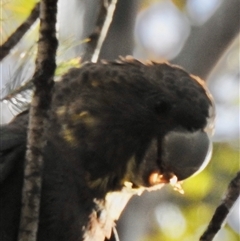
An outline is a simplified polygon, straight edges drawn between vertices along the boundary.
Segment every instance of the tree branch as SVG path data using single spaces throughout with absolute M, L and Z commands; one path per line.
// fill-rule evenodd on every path
M 37 19 L 39 16 L 39 3 L 37 3 L 31 12 L 29 16 L 15 31 L 6 41 L 5 43 L 0 46 L 0 61 L 9 54 L 10 50 L 19 42 L 24 35 L 29 29 Z
M 24 181 L 22 197 L 22 205 L 21 220 L 18 240 L 23 241 L 34 241 L 37 239 L 38 221 L 40 205 L 41 189 L 42 180 L 41 177 L 43 165 L 43 159 L 42 155 L 45 144 L 44 137 L 45 125 L 47 118 L 47 112 L 51 103 L 51 96 L 52 88 L 54 84 L 53 79 L 54 73 L 56 66 L 55 59 L 58 42 L 56 38 L 56 28 L 55 30 L 57 7 L 57 0 L 42 0 L 40 4 L 40 32 L 35 72 L 33 78 L 33 82 L 35 86 L 35 90 L 30 110 L 30 115 L 28 137 L 28 141 L 24 174 Z
M 192 73 L 201 77 L 202 78 L 206 78 L 209 74 L 227 48 L 236 37 L 240 30 L 240 7 L 239 0 L 234 0 L 230 1 L 224 1 L 214 15 L 202 26 L 193 28 L 190 36 L 186 42 L 185 45 L 179 55 L 173 60 L 171 62 L 182 66 Z
M 88 38 L 90 39 L 85 50 L 85 54 L 82 59 L 83 62 L 89 60 L 91 60 L 91 62 L 97 62 L 99 57 L 100 52 L 104 41 L 108 32 L 114 13 L 117 2 L 117 0 L 101 0 L 101 4 L 99 14 L 96 22 L 96 26 L 93 32 Z
M 204 233 L 200 238 L 200 241 L 212 241 L 214 237 L 216 234 L 220 229 L 230 210 L 239 196 L 240 194 L 240 172 L 238 172 L 236 176 L 230 183 L 228 187 L 226 195 L 222 202 L 217 208 L 208 226 L 206 231 Z

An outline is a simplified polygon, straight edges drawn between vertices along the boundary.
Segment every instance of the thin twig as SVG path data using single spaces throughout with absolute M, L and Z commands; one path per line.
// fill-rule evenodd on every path
M 31 90 L 33 88 L 33 84 L 32 79 L 28 81 L 22 85 L 18 87 L 7 95 L 0 99 L 0 101 L 7 101 L 12 100 L 10 99 L 14 97 L 18 94 L 24 92 L 22 91 Z
M 24 180 L 22 198 L 22 206 L 20 227 L 18 241 L 33 241 L 37 240 L 37 236 L 39 217 L 40 203 L 42 179 L 43 159 L 42 155 L 45 144 L 44 136 L 46 120 L 47 120 L 47 112 L 51 103 L 51 94 L 54 83 L 53 78 L 56 65 L 55 59 L 58 42 L 56 36 L 56 26 L 57 0 L 42 0 L 40 3 L 40 32 L 36 62 L 36 69 L 33 77 L 33 81 L 35 88 L 30 110 L 30 115 L 26 159 L 24 174 Z
M 108 32 L 110 25 L 112 21 L 117 2 L 117 0 L 101 0 L 101 4 L 99 14 L 96 22 L 96 26 L 92 34 L 88 37 L 89 39 L 86 49 L 85 54 L 82 59 L 82 61 L 92 60 L 90 61 L 96 63 L 97 62 L 99 57 L 100 52 L 104 41 Z
M 39 3 L 37 3 L 31 12 L 29 16 L 15 31 L 6 41 L 5 43 L 0 46 L 0 61 L 9 54 L 10 50 L 19 42 L 24 35 L 29 29 L 37 19 L 39 16 Z
M 115 240 L 116 241 L 120 241 L 120 240 L 116 227 L 113 227 L 113 233 Z
M 206 230 L 200 238 L 200 241 L 212 241 L 214 237 L 216 234 L 220 229 L 230 210 L 236 201 L 240 194 L 240 172 L 238 172 L 236 176 L 230 183 L 225 197 L 222 202 L 217 208 Z

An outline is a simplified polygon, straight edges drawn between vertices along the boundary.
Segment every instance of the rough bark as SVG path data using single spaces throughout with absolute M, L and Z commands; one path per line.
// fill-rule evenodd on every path
M 37 57 L 36 62 L 36 69 L 33 77 L 33 81 L 35 88 L 30 110 L 30 117 L 28 131 L 27 149 L 24 176 L 24 182 L 22 196 L 22 206 L 21 219 L 18 239 L 21 241 L 35 241 L 37 237 L 37 232 L 38 228 L 42 179 L 43 159 L 42 155 L 45 144 L 44 135 L 46 119 L 47 119 L 47 112 L 50 106 L 51 100 L 51 91 L 54 83 L 53 80 L 54 73 L 56 66 L 55 60 L 57 47 L 58 43 L 56 37 L 56 31 L 55 27 L 56 23 L 57 0 L 42 0 L 40 4 L 40 32 Z

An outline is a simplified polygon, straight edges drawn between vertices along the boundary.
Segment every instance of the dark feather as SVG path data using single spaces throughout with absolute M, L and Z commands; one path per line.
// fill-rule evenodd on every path
M 182 161 L 179 165 L 169 158 L 177 156 L 173 153 L 169 154 L 169 150 L 174 153 L 179 140 L 189 144 L 189 137 L 196 144 L 200 143 L 199 135 L 208 144 L 208 138 L 205 130 L 212 125 L 213 119 L 211 110 L 213 106 L 211 97 L 203 83 L 180 68 L 166 63 L 157 63 L 149 62 L 145 64 L 130 57 L 126 57 L 114 62 L 86 63 L 80 68 L 71 69 L 55 86 L 46 134 L 47 145 L 44 151 L 44 161 L 43 180 L 38 241 L 75 241 L 79 240 L 90 241 L 100 241 L 110 237 L 114 222 L 118 217 L 132 195 L 139 194 L 145 190 L 152 190 L 163 187 L 164 183 L 176 181 L 172 184 L 177 186 L 178 179 L 184 179 L 191 175 L 200 168 L 208 151 L 208 147 L 190 147 L 190 154 L 178 150 L 177 155 L 183 155 Z M 1 206 L 4 210 L 0 219 L 1 241 L 16 240 L 19 221 L 23 164 L 26 142 L 28 112 L 19 115 L 12 123 L 1 128 L 1 168 L 2 176 L 0 190 Z M 204 159 L 189 163 L 189 158 L 200 153 Z

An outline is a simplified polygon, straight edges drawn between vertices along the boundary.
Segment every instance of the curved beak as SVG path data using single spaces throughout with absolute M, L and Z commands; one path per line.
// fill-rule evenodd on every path
M 162 145 L 162 149 L 161 166 L 164 172 L 170 172 L 177 176 L 178 180 L 182 180 L 187 178 L 201 171 L 206 167 L 210 160 L 212 152 L 212 144 L 207 133 L 201 130 L 193 132 L 189 132 L 182 130 L 177 130 L 171 132 L 166 135 L 163 141 Z

